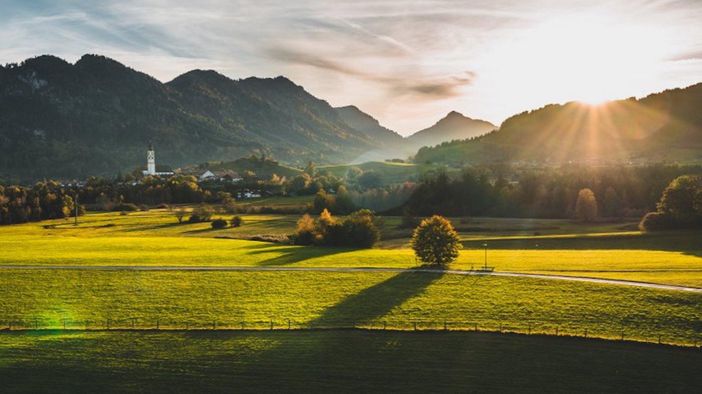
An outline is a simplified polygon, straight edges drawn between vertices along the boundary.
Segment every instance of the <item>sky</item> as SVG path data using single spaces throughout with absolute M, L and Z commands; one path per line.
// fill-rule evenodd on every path
M 637 97 L 669 88 L 686 86 L 702 81 L 702 1 L 698 0 L 572 0 L 431 0 L 421 1 L 387 0 L 357 1 L 290 0 L 286 1 L 150 0 L 60 1 L 0 0 L 0 63 L 18 62 L 42 54 L 52 54 L 74 62 L 87 52 L 108 56 L 166 82 L 191 69 L 213 69 L 233 79 L 284 75 L 334 106 L 356 105 L 388 127 L 406 135 L 429 126 L 452 110 L 498 124 L 511 115 L 550 104 L 576 100 L 596 104 L 609 99 Z

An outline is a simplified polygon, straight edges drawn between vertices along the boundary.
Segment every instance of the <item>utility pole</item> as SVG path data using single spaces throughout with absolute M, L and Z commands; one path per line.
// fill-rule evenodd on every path
M 485 243 L 483 244 L 484 248 L 484 269 L 487 270 L 487 243 Z
M 75 192 L 74 205 L 74 211 L 75 209 L 74 216 L 74 226 L 78 226 L 78 216 L 79 208 L 78 196 L 79 196 L 77 191 Z

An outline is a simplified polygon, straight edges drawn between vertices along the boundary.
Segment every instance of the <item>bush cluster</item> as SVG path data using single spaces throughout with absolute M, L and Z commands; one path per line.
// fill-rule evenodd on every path
M 239 227 L 243 224 L 243 220 L 241 216 L 234 216 L 231 220 L 231 227 L 235 227 L 233 228 Z
M 201 205 L 201 206 L 194 208 L 190 215 L 188 222 L 193 223 L 206 222 L 210 221 L 214 212 L 211 207 L 205 205 Z
M 353 213 L 343 219 L 339 219 L 332 216 L 328 210 L 324 209 L 317 220 L 306 214 L 302 218 L 298 220 L 296 233 L 292 236 L 294 243 L 301 245 L 345 246 L 352 247 L 369 248 L 379 241 L 380 237 L 380 233 L 375 223 L 375 216 L 370 210 L 360 210 Z
M 222 229 L 226 228 L 228 224 L 226 220 L 222 219 L 213 219 L 211 223 L 211 227 L 214 229 Z

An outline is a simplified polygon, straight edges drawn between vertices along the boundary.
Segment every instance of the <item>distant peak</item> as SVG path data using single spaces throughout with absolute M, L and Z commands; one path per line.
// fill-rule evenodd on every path
M 65 66 L 71 64 L 63 59 L 53 55 L 41 55 L 32 58 L 26 59 L 23 63 L 22 61 L 22 66 L 43 65 L 49 65 L 47 66 L 56 65 Z
M 227 78 L 223 75 L 214 70 L 210 69 L 205 70 L 201 69 L 193 69 L 182 74 L 175 78 L 193 78 L 208 77 Z
M 346 110 L 350 111 L 363 112 L 357 106 L 353 105 L 348 105 L 346 106 L 336 107 L 337 110 Z
M 75 64 L 76 66 L 95 65 L 106 65 L 123 67 L 127 68 L 123 64 L 113 59 L 109 58 L 105 56 L 93 54 L 84 54 Z
M 472 120 L 471 118 L 467 117 L 459 112 L 458 112 L 454 110 L 454 111 L 449 112 L 442 120 Z

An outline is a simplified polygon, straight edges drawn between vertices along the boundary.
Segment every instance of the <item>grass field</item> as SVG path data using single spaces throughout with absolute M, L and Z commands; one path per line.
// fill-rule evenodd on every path
M 14 321 L 15 326 L 33 327 L 35 323 L 42 327 L 62 327 L 65 318 L 67 328 L 83 328 L 86 324 L 95 328 L 106 327 L 109 318 L 112 328 L 136 326 L 143 328 L 159 328 L 211 327 L 214 321 L 217 326 L 239 328 L 242 321 L 250 328 L 269 329 L 271 319 L 277 328 L 285 327 L 289 318 L 293 327 L 330 327 L 347 326 L 382 327 L 385 322 L 392 328 L 411 329 L 416 321 L 419 329 L 443 327 L 446 321 L 451 329 L 468 329 L 499 330 L 533 331 L 553 334 L 558 326 L 559 332 L 602 337 L 619 338 L 623 329 L 627 338 L 656 342 L 659 334 L 667 342 L 693 345 L 702 339 L 702 294 L 584 283 L 521 278 L 477 277 L 406 272 L 249 272 L 119 271 L 14 270 L 0 272 L 0 286 L 4 294 L 0 302 L 0 316 L 5 322 Z
M 416 266 L 417 262 L 407 244 L 409 229 L 398 229 L 399 218 L 386 218 L 383 232 L 386 239 L 379 248 L 368 250 L 349 250 L 329 248 L 313 248 L 255 242 L 232 238 L 248 238 L 263 234 L 282 237 L 292 232 L 298 215 L 243 215 L 244 226 L 213 231 L 208 223 L 178 224 L 170 211 L 154 210 L 149 212 L 137 212 L 124 216 L 114 213 L 91 214 L 81 218 L 78 228 L 64 220 L 0 227 L 0 265 L 35 264 L 102 265 L 263 265 L 267 266 L 284 265 L 326 267 L 383 267 L 408 268 Z M 462 235 L 465 248 L 452 268 L 467 269 L 484 264 L 484 243 L 488 243 L 488 262 L 499 271 L 557 274 L 631 280 L 702 287 L 702 232 L 680 232 L 657 234 L 645 234 L 630 230 L 632 223 L 612 223 L 585 225 L 559 220 L 491 219 L 472 219 L 466 223 L 454 219 Z
M 247 392 L 559 392 L 696 392 L 702 383 L 698 369 L 702 359 L 700 351 L 630 343 L 533 336 L 503 335 L 476 333 L 326 331 L 294 332 L 186 332 L 158 333 L 152 332 L 0 333 L 0 379 L 4 391 L 15 392 L 219 392 L 224 391 Z
M 378 248 L 361 250 L 294 246 L 247 240 L 260 235 L 283 237 L 293 231 L 298 215 L 243 215 L 244 227 L 212 230 L 208 223 L 180 224 L 166 209 L 123 214 L 95 212 L 80 218 L 79 227 L 63 220 L 0 227 L 0 266 L 35 265 L 103 266 L 104 270 L 87 270 L 3 268 L 0 272 L 0 329 L 12 327 L 13 331 L 0 332 L 0 381 L 12 391 L 94 391 L 101 390 L 164 391 L 164 382 L 184 390 L 280 391 L 362 391 L 390 389 L 397 391 L 470 391 L 499 386 L 507 391 L 536 391 L 546 386 L 558 391 L 640 391 L 688 391 L 698 383 L 699 350 L 572 338 L 580 336 L 697 346 L 702 342 L 702 294 L 616 285 L 528 278 L 379 271 L 374 272 L 121 270 L 104 266 L 198 266 L 410 268 L 419 266 L 407 244 L 410 230 L 399 228 L 400 218 L 383 218 L 383 241 Z M 494 219 L 454 219 L 465 247 L 451 269 L 469 269 L 483 264 L 486 242 L 489 265 L 503 271 L 611 278 L 702 287 L 702 249 L 700 232 L 641 234 L 631 222 L 581 224 L 560 220 Z M 286 330 L 290 328 L 371 328 L 379 330 Z M 301 204 L 301 200 L 261 200 L 259 204 Z M 490 334 L 486 332 L 513 332 L 549 335 Z M 253 331 L 221 331 L 243 328 Z

